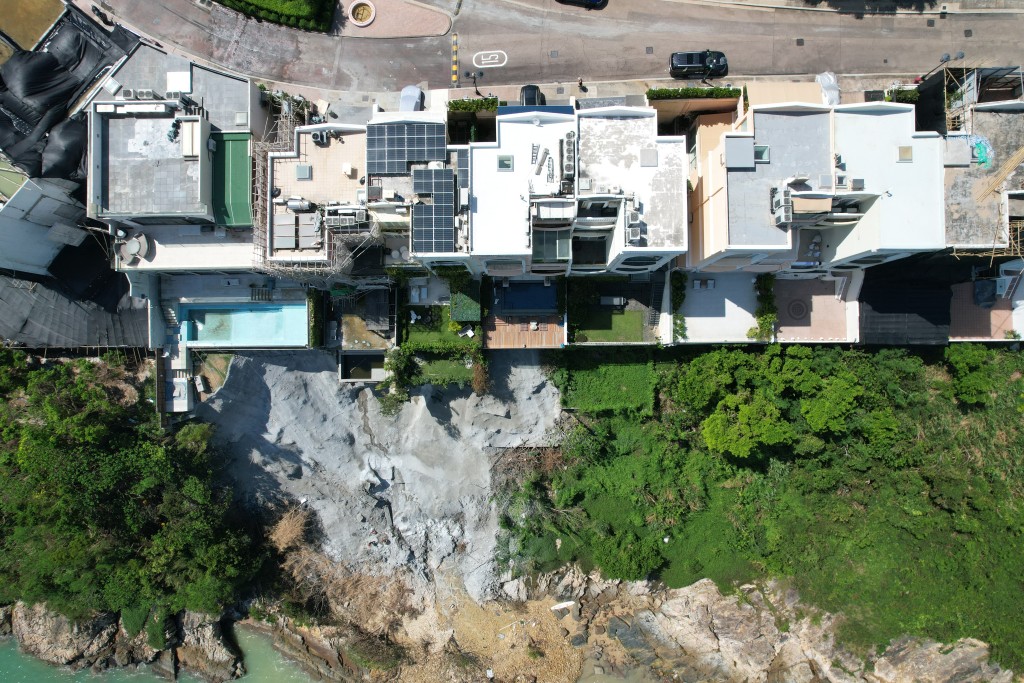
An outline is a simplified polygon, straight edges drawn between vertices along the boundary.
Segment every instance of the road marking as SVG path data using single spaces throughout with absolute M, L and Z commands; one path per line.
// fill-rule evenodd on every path
M 453 32 L 452 39 L 452 45 L 451 49 L 452 55 L 452 64 L 451 81 L 453 86 L 458 86 L 459 80 L 458 42 L 458 34 Z
M 499 50 L 493 50 L 491 51 L 485 51 L 477 52 L 473 57 L 473 63 L 476 68 L 492 68 L 504 66 L 508 60 L 507 54 L 503 51 Z

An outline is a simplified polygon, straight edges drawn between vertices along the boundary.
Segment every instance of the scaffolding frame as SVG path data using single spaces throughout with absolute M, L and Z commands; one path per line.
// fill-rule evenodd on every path
M 288 152 L 293 149 L 295 129 L 299 123 L 294 115 L 275 102 L 270 127 L 264 139 L 253 146 L 253 267 L 256 271 L 323 289 L 329 289 L 336 284 L 353 285 L 390 282 L 389 278 L 357 278 L 350 275 L 355 256 L 363 249 L 374 244 L 383 244 L 381 227 L 371 218 L 354 233 L 351 228 L 322 228 L 325 258 L 314 260 L 291 260 L 271 258 L 268 252 L 270 228 L 273 217 L 268 208 L 271 200 L 269 184 L 270 155 L 279 152 Z

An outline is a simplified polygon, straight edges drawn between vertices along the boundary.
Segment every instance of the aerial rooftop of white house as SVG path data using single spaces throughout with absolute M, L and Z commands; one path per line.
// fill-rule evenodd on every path
M 646 226 L 646 247 L 685 249 L 687 240 L 686 177 L 688 162 L 684 137 L 657 138 L 657 112 L 652 109 L 610 107 L 601 109 L 579 111 L 579 150 L 577 195 L 621 193 L 626 196 L 632 195 Z
M 490 145 L 472 145 L 470 165 L 471 173 L 470 187 L 473 198 L 471 203 L 472 249 L 474 253 L 484 255 L 524 255 L 530 253 L 529 199 L 531 194 L 549 195 L 559 191 L 561 174 L 556 172 L 553 182 L 549 182 L 546 166 L 537 173 L 537 167 L 547 149 L 547 156 L 559 164 L 559 144 L 569 132 L 576 132 L 576 120 L 573 114 L 534 112 L 525 112 L 498 117 L 497 142 Z M 538 155 L 535 161 L 533 155 L 534 147 Z
M 941 135 L 931 132 L 915 132 L 914 106 L 888 103 L 867 103 L 836 107 L 834 126 L 835 150 L 848 177 L 863 179 L 863 193 L 877 196 L 861 223 L 861 227 L 876 230 L 876 235 L 865 236 L 876 240 L 874 247 L 886 249 L 941 249 L 945 246 L 944 209 L 943 145 Z
M 723 160 L 727 169 L 729 242 L 733 247 L 788 246 L 790 237 L 789 229 L 776 226 L 771 207 L 770 190 L 785 184 L 786 179 L 800 175 L 808 177 L 811 189 L 817 189 L 818 179 L 823 175 L 832 177 L 834 166 L 831 148 L 830 113 L 827 107 L 799 104 L 787 104 L 755 110 L 753 114 L 753 134 L 732 134 L 725 137 Z M 755 147 L 767 146 L 766 161 L 755 161 Z M 830 197 L 833 191 L 830 186 L 826 191 Z M 711 159 L 711 163 L 720 163 L 720 159 Z

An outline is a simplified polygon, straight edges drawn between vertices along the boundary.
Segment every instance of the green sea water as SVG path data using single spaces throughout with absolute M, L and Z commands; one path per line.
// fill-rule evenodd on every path
M 99 674 L 94 674 L 87 670 L 74 673 L 65 668 L 51 666 L 20 652 L 13 638 L 0 640 L 0 680 L 4 683 L 158 683 L 166 680 L 144 670 L 133 672 L 113 669 Z M 311 679 L 296 665 L 287 660 L 274 650 L 269 637 L 245 628 L 235 628 L 235 636 L 244 656 L 247 674 L 241 681 L 248 683 L 308 683 Z M 182 675 L 178 680 L 187 683 L 199 683 L 198 679 Z

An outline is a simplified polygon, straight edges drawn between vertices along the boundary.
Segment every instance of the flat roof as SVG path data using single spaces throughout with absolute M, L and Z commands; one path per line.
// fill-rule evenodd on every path
M 689 165 L 684 137 L 657 138 L 657 112 L 652 109 L 630 109 L 613 108 L 605 110 L 588 111 L 579 118 L 580 137 L 578 170 L 580 179 L 590 179 L 590 191 L 577 190 L 578 194 L 609 192 L 620 190 L 626 195 L 634 195 L 646 228 L 646 247 L 651 248 L 685 248 L 687 240 L 686 182 Z
M 179 91 L 189 95 L 195 102 L 201 103 L 212 130 L 228 131 L 249 131 L 250 84 L 244 79 L 199 66 L 180 56 L 166 53 L 147 45 L 140 45 L 116 72 L 110 76 L 125 89 L 140 90 L 151 90 L 162 97 L 169 91 Z M 236 124 L 236 115 L 245 113 L 244 124 Z
M 252 136 L 248 133 L 216 133 L 211 133 L 211 138 L 218 144 L 213 159 L 213 178 L 212 199 L 215 221 L 218 225 L 233 226 L 252 226 L 252 209 L 251 202 L 252 190 L 250 140 Z
M 182 153 L 182 142 L 167 140 L 174 114 L 165 116 L 145 118 L 130 116 L 98 116 L 106 151 L 103 167 L 102 211 L 107 214 L 206 214 L 207 208 L 200 198 L 200 162 L 198 158 L 185 158 Z
M 996 187 L 997 191 L 982 194 L 995 178 L 1002 165 L 1016 152 L 1024 138 L 1024 112 L 993 112 L 976 109 L 972 115 L 974 138 L 968 139 L 965 135 L 948 138 L 967 147 L 967 154 L 974 153 L 976 158 L 963 167 L 949 167 L 945 169 L 946 200 L 945 209 L 946 243 L 952 246 L 990 247 L 1008 244 L 1006 216 L 1001 213 L 1003 198 L 999 191 L 1004 188 L 1017 190 L 1024 181 L 1024 169 L 1020 165 Z
M 253 233 L 251 229 L 227 229 L 196 225 L 167 225 L 163 226 L 148 226 L 133 233 L 145 233 L 149 246 L 147 256 L 127 264 L 119 262 L 118 269 L 124 271 L 157 271 L 250 270 L 253 264 L 254 250 L 252 241 Z
M 536 174 L 536 167 L 545 148 L 556 166 L 560 163 L 560 143 L 570 131 L 576 133 L 576 121 L 573 115 L 535 112 L 502 116 L 497 118 L 497 143 L 483 145 L 473 145 L 470 150 L 470 188 L 474 199 L 471 203 L 472 252 L 482 255 L 526 255 L 530 253 L 529 195 L 551 195 L 559 190 L 562 174 L 556 171 L 553 181 L 549 182 L 546 167 Z M 538 148 L 538 158 L 534 161 L 533 146 Z
M 834 117 L 835 153 L 840 155 L 848 178 L 864 179 L 864 192 L 880 196 L 868 209 L 868 215 L 877 213 L 877 241 L 871 247 L 894 249 L 941 249 L 945 246 L 944 223 L 943 140 L 936 133 L 915 132 L 915 114 L 912 106 L 880 103 L 836 108 Z M 909 160 L 900 161 L 900 147 L 910 149 Z
M 769 159 L 767 163 L 756 163 L 752 166 L 730 167 L 726 159 L 727 173 L 729 236 L 729 244 L 734 247 L 755 246 L 787 246 L 789 242 L 789 229 L 775 226 L 770 201 L 770 189 L 782 184 L 786 178 L 804 173 L 815 179 L 824 174 L 832 174 L 834 167 L 831 149 L 830 114 L 827 110 L 807 108 L 760 111 L 753 112 L 753 144 L 769 146 Z

